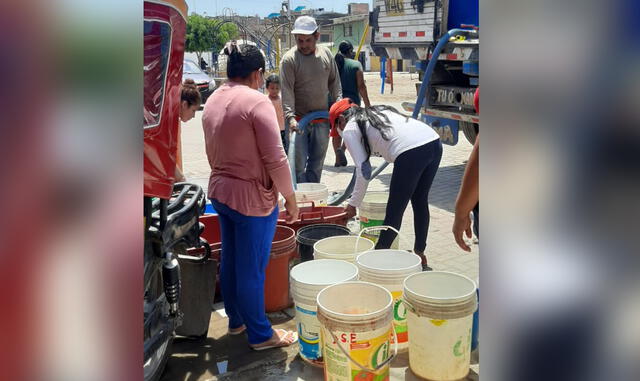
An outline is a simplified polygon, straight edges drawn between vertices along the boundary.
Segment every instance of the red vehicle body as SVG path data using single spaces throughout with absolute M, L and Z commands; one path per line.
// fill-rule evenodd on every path
M 186 27 L 187 8 L 184 0 L 155 0 L 144 2 L 144 139 L 144 196 L 167 199 L 171 196 L 175 174 L 179 126 L 180 98 Z

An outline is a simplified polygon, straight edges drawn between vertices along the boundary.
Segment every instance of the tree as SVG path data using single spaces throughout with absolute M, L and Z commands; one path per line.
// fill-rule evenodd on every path
M 198 58 L 199 63 L 203 53 L 209 51 L 217 52 L 222 49 L 227 41 L 237 38 L 238 34 L 238 30 L 235 24 L 230 23 L 219 20 L 207 18 L 196 14 L 191 14 L 188 19 L 186 34 L 185 50 L 188 52 L 195 52 Z

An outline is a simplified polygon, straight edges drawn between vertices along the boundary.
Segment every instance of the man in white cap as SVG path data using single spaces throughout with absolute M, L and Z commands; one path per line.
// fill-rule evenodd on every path
M 316 45 L 319 38 L 318 27 L 314 18 L 307 16 L 302 16 L 296 19 L 292 33 L 296 40 L 296 46 L 284 54 L 281 63 L 281 89 L 285 119 L 291 131 L 297 131 L 298 121 L 307 114 L 316 111 L 328 111 L 329 99 L 335 101 L 341 98 L 341 88 L 339 72 L 331 52 L 328 48 Z M 325 119 L 319 119 L 313 121 L 305 127 L 303 134 L 296 136 L 295 158 L 297 183 L 312 182 L 319 183 L 328 146 L 330 126 L 329 121 Z

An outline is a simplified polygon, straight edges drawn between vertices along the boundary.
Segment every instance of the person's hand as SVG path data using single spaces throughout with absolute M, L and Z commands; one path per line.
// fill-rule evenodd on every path
M 295 195 L 295 192 L 293 194 L 285 198 L 285 202 L 284 206 L 286 211 L 286 215 L 285 220 L 288 224 L 292 224 L 294 222 L 298 220 L 299 211 Z
M 290 131 L 293 132 L 299 133 L 300 132 L 298 128 L 298 122 L 294 119 L 293 118 L 290 122 Z
M 469 252 L 472 250 L 465 241 L 463 237 L 464 232 L 468 238 L 472 238 L 471 222 L 470 213 L 456 212 L 452 230 L 455 240 L 459 247 L 463 250 Z
M 351 205 L 347 205 L 344 210 L 348 219 L 350 219 L 356 215 L 356 211 L 357 212 L 355 207 Z

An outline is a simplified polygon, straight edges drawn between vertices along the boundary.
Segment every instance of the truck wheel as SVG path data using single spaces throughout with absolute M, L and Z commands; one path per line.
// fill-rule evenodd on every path
M 473 145 L 475 143 L 476 137 L 478 133 L 478 124 L 468 122 L 464 122 L 460 121 L 459 125 L 469 143 Z

